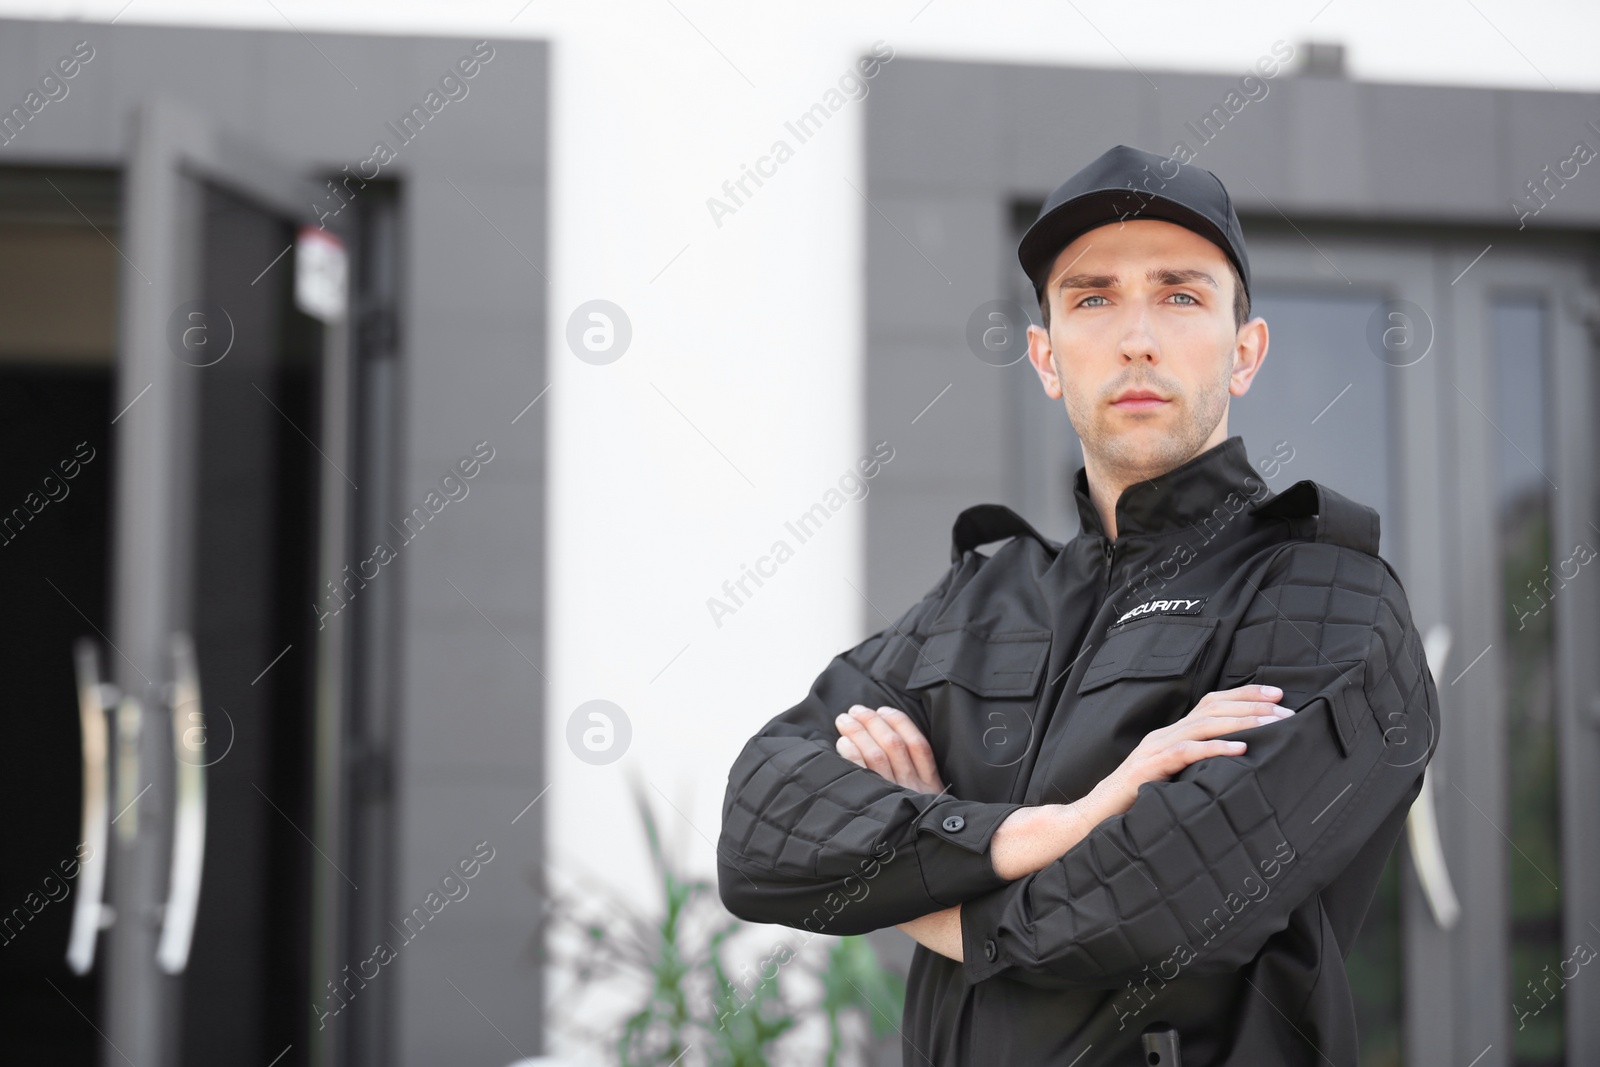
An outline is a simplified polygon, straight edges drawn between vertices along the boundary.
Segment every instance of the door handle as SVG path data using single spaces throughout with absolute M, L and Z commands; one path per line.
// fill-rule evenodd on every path
M 91 638 L 78 638 L 73 647 L 79 709 L 82 756 L 82 842 L 90 848 L 89 855 L 79 862 L 78 894 L 75 901 L 66 959 L 73 973 L 82 976 L 92 968 L 99 929 L 109 924 L 110 910 L 103 905 L 108 827 L 109 730 L 106 714 L 119 701 L 115 687 L 102 681 L 98 649 Z
M 174 752 L 175 786 L 174 822 L 168 892 L 156 955 L 159 964 L 168 975 L 181 973 L 187 964 L 198 907 L 204 853 L 206 818 L 205 770 L 206 736 L 197 663 L 193 642 L 188 633 L 174 633 L 169 644 L 172 678 L 168 691 Z
M 1430 763 L 1424 770 L 1422 787 L 1407 816 L 1408 845 L 1423 892 L 1438 926 L 1445 931 L 1453 927 L 1460 915 L 1460 908 L 1444 855 L 1433 794 Z M 1437 676 L 1447 660 L 1451 637 L 1448 627 L 1436 623 L 1424 638 L 1424 649 L 1430 672 Z

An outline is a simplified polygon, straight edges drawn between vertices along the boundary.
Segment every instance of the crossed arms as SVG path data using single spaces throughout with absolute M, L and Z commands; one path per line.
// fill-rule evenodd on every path
M 1183 962 L 1189 975 L 1229 972 L 1247 964 L 1300 904 L 1332 882 L 1376 836 L 1395 831 L 1437 740 L 1437 699 L 1400 584 L 1380 559 L 1334 545 L 1296 542 L 1273 560 L 1232 636 L 1221 678 L 1281 677 L 1312 697 L 1234 750 L 1218 735 L 1247 729 L 1275 700 L 1246 686 L 1209 694 L 1187 716 L 1147 736 L 1114 773 L 1073 804 L 1028 806 L 951 797 L 933 763 L 926 710 L 904 687 L 921 648 L 919 635 L 971 576 L 969 559 L 890 627 L 834 658 L 802 702 L 768 723 L 744 748 L 729 775 L 717 861 L 721 899 L 736 916 L 823 933 L 847 935 L 897 925 L 929 949 L 960 962 L 970 983 L 998 974 L 1040 986 L 1112 988 L 1173 957 L 1175 945 L 1187 946 Z M 1217 931 L 1196 946 L 1193 930 Z
M 1009 882 L 1041 870 L 1074 848 L 1098 823 L 1131 807 L 1142 781 L 1162 781 L 1196 760 L 1212 755 L 1236 755 L 1247 747 L 1242 741 L 1216 739 L 1218 735 L 1279 721 L 1294 712 L 1273 702 L 1282 696 L 1281 688 L 1251 685 L 1207 694 L 1187 717 L 1150 733 L 1119 769 L 1078 802 L 1017 808 L 1000 823 L 990 841 L 990 859 L 996 873 Z M 834 746 L 842 757 L 912 791 L 941 793 L 945 790 L 930 745 L 909 714 L 889 706 L 874 709 L 858 704 L 835 719 L 840 735 Z M 920 944 L 958 962 L 963 961 L 960 904 L 896 925 Z

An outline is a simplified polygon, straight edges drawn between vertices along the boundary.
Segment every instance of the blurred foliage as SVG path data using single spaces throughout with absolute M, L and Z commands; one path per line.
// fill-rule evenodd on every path
M 798 949 L 783 941 L 756 964 L 731 974 L 729 957 L 740 936 L 760 929 L 728 915 L 711 880 L 689 878 L 667 855 L 653 809 L 636 780 L 631 784 L 636 808 L 649 847 L 654 889 L 660 896 L 660 910 L 648 915 L 606 893 L 578 895 L 543 885 L 548 911 L 534 940 L 535 955 L 573 979 L 575 999 L 603 985 L 610 991 L 638 989 L 638 1001 L 616 1028 L 588 1029 L 576 1020 L 577 1011 L 551 1012 L 577 1038 L 605 1051 L 609 1062 L 619 1067 L 765 1067 L 783 1062 L 783 1039 L 814 1018 L 826 1024 L 828 1067 L 836 1067 L 843 1056 L 863 1053 L 863 1034 L 879 1038 L 895 1030 L 904 1005 L 905 980 L 883 968 L 865 937 L 823 937 L 795 931 L 797 941 L 817 940 L 829 946 L 821 962 L 803 942 Z M 812 986 L 812 994 L 796 989 L 797 984 Z M 568 956 L 560 956 L 559 945 L 570 946 Z
M 828 1018 L 830 1040 L 827 1067 L 834 1067 L 843 1045 L 839 1023 L 841 1017 L 855 1010 L 865 1010 L 874 1037 L 881 1037 L 898 1028 L 894 1018 L 904 1008 L 905 980 L 881 966 L 870 943 L 860 936 L 837 938 L 828 955 L 827 965 L 821 975 L 824 992 L 822 1007 Z

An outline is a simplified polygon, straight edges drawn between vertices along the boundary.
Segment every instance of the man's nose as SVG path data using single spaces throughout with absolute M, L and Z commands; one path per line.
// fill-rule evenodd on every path
M 1136 362 L 1142 359 L 1151 363 L 1159 362 L 1160 358 L 1159 348 L 1154 338 L 1146 332 L 1129 332 L 1120 344 L 1120 352 L 1129 362 Z
M 1119 346 L 1119 350 L 1123 356 L 1131 361 L 1143 358 L 1150 362 L 1158 361 L 1160 357 L 1159 348 L 1150 327 L 1149 319 L 1150 311 L 1140 303 L 1130 308 L 1124 334 Z

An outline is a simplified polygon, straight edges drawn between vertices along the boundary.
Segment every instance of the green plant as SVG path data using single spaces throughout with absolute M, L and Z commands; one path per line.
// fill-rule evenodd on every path
M 833 938 L 821 963 L 815 962 L 803 943 L 797 952 L 782 942 L 753 973 L 748 965 L 741 970 L 742 981 L 731 974 L 728 959 L 732 946 L 754 928 L 726 913 L 710 880 L 690 878 L 667 856 L 653 809 L 636 781 L 632 785 L 635 805 L 649 848 L 655 887 L 661 894 L 661 911 L 647 914 L 603 894 L 581 897 L 551 890 L 547 928 L 557 939 L 577 944 L 569 959 L 555 961 L 575 979 L 579 992 L 601 982 L 630 983 L 641 990 L 641 1002 L 622 1019 L 620 1030 L 581 1032 L 581 1036 L 606 1046 L 616 1067 L 769 1067 L 784 1038 L 819 1016 L 825 1022 L 828 1040 L 827 1065 L 835 1067 L 850 1045 L 841 1021 L 853 1015 L 865 1016 L 867 1032 L 880 1037 L 892 1031 L 904 1005 L 904 980 L 883 968 L 868 940 L 855 936 Z M 819 991 L 820 997 L 796 990 L 796 977 Z M 817 935 L 801 934 L 807 943 Z
M 824 993 L 822 1005 L 828 1019 L 830 1041 L 826 1067 L 835 1067 L 843 1042 L 839 1023 L 842 1016 L 854 1010 L 864 1010 L 873 1036 L 881 1037 L 898 1027 L 893 1018 L 904 1008 L 905 980 L 880 965 L 871 944 L 863 937 L 849 936 L 838 939 L 829 951 L 827 965 L 822 974 Z

